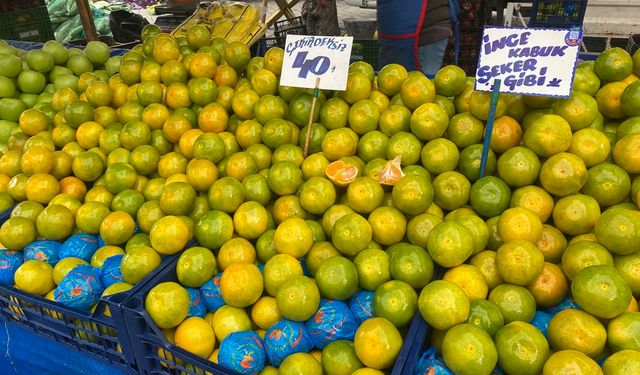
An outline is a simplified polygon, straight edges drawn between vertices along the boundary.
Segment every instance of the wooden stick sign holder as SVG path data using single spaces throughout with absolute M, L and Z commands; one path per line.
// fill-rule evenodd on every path
M 88 0 L 76 0 L 76 3 L 83 28 L 83 29 L 87 42 L 90 41 L 97 40 L 97 33 Z
M 317 77 L 315 83 L 314 92 L 307 127 L 304 147 L 303 154 L 305 158 L 308 156 L 308 151 L 312 130 L 313 120 L 319 94 L 320 77 Z
M 485 132 L 482 153 L 480 171 L 480 177 L 484 177 L 486 169 L 486 165 L 489 152 L 490 148 L 490 145 L 495 117 L 496 109 L 498 102 L 500 92 L 501 80 L 499 79 L 495 79 L 493 84 L 492 93 L 490 99 L 490 104 L 487 122 Z

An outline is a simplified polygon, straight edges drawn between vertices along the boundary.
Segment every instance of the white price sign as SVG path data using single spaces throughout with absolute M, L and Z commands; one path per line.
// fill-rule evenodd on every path
M 342 91 L 346 89 L 348 72 L 353 39 L 352 37 L 331 37 L 319 36 L 287 35 L 284 51 L 285 51 L 280 85 L 307 88 L 314 88 L 319 77 L 319 89 Z
M 501 79 L 501 92 L 554 97 L 569 97 L 577 64 L 582 35 L 581 29 L 514 28 L 497 27 L 485 27 L 476 74 L 475 89 L 481 91 L 491 91 L 495 79 Z

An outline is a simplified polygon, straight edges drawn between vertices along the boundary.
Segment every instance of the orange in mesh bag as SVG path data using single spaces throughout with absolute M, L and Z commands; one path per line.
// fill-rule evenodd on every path
M 380 170 L 377 176 L 377 181 L 381 183 L 381 184 L 393 186 L 405 175 L 401 168 L 401 156 L 397 156 L 392 160 L 387 161 L 384 165 Z

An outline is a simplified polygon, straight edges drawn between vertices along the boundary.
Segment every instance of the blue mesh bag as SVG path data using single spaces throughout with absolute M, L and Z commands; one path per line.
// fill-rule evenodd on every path
M 450 369 L 448 369 L 443 360 L 434 347 L 429 347 L 422 355 L 416 364 L 413 373 L 415 375 L 453 375 Z
M 554 306 L 542 310 L 552 316 L 556 314 L 561 311 L 568 309 L 575 309 L 582 310 L 580 306 L 576 303 L 572 295 L 568 294 L 560 303 Z
M 76 257 L 84 260 L 90 262 L 93 255 L 97 250 L 100 247 L 96 236 L 91 234 L 83 233 L 77 233 L 68 238 L 63 244 L 59 253 L 59 258 L 61 259 L 69 257 Z
M 97 237 L 97 244 L 98 248 L 100 248 L 107 245 L 102 236 L 98 234 Z
M 552 317 L 552 315 L 548 313 L 539 310 L 537 310 L 534 317 L 530 323 L 534 326 L 542 333 L 546 336 L 547 336 L 547 330 L 549 322 Z
M 62 245 L 58 242 L 49 240 L 36 240 L 28 245 L 23 249 L 24 261 L 33 260 L 39 260 L 48 262 L 50 265 L 55 266 L 59 260 L 59 253 Z
M 104 289 L 100 279 L 101 273 L 99 269 L 86 264 L 75 266 L 65 277 L 64 277 L 58 286 L 54 291 L 54 297 L 55 301 L 59 302 L 66 306 L 79 310 L 87 311 L 99 301 Z
M 260 373 L 264 369 L 266 362 L 266 357 L 265 346 L 259 335 L 253 331 L 238 331 L 230 334 L 221 342 L 218 357 L 218 364 L 224 367 L 235 371 L 244 375 L 251 375 Z
M 23 263 L 23 254 L 20 252 L 9 250 L 4 249 L 0 251 L 0 283 L 6 284 L 12 286 L 13 286 L 14 282 L 14 275 L 16 271 Z
M 186 289 L 189 295 L 190 305 L 188 316 L 191 317 L 204 317 L 208 311 L 201 297 L 199 290 L 194 288 L 188 288 L 188 287 L 184 289 Z
M 359 326 L 363 321 L 364 321 L 374 316 L 373 309 L 373 300 L 374 292 L 367 290 L 361 290 L 349 299 L 349 307 Z
M 320 301 L 319 308 L 313 316 L 305 322 L 306 329 L 315 347 L 319 349 L 322 349 L 331 342 L 335 340 L 353 340 L 358 326 L 356 319 L 351 312 L 348 305 L 342 301 L 336 301 L 324 299 Z
M 102 283 L 105 288 L 110 286 L 116 283 L 124 282 L 123 276 L 121 272 L 121 264 L 124 254 L 118 254 L 109 257 L 105 260 L 101 268 L 101 275 L 100 279 Z
M 308 277 L 313 277 L 310 272 L 308 268 L 306 258 L 305 259 L 304 257 L 299 259 L 299 262 L 301 266 L 303 271 L 303 275 L 304 275 Z
M 265 336 L 265 344 L 268 360 L 274 366 L 279 366 L 285 358 L 292 354 L 300 352 L 309 352 L 313 347 L 313 343 L 310 338 L 303 323 L 282 319 L 268 329 Z
M 224 305 L 226 305 L 221 295 L 220 288 L 220 282 L 222 274 L 218 272 L 212 279 L 208 281 L 200 287 L 200 295 L 202 300 L 204 304 L 210 312 L 214 312 Z

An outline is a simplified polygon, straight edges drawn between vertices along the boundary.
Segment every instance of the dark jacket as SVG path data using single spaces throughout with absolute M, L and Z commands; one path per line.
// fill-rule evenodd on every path
M 449 14 L 448 0 L 377 0 L 377 8 L 379 59 L 379 65 L 383 66 L 390 63 L 397 63 L 402 65 L 408 70 L 421 69 L 418 56 L 420 45 L 431 43 L 451 36 L 451 22 Z
M 428 2 L 419 37 L 419 44 L 422 45 L 433 43 L 437 41 L 451 37 L 453 34 L 451 24 L 451 18 L 449 8 L 449 0 L 429 0 Z

